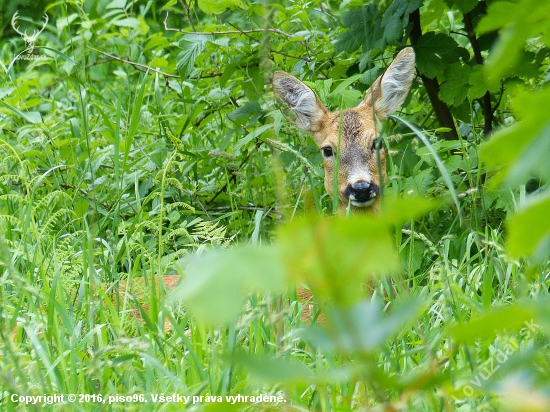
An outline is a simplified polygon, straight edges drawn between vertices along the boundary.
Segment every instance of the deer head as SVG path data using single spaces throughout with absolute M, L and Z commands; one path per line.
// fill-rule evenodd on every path
M 379 133 L 376 117 L 381 122 L 396 111 L 403 103 L 408 93 L 414 76 L 415 56 L 413 49 L 409 47 L 401 51 L 387 69 L 372 85 L 359 105 L 352 109 L 348 109 L 341 112 L 329 112 L 310 88 L 290 74 L 280 71 L 275 72 L 272 81 L 275 96 L 287 105 L 291 115 L 283 112 L 288 121 L 303 130 L 309 132 L 315 142 L 320 148 L 323 154 L 325 175 L 325 189 L 331 197 L 338 196 L 340 201 L 340 210 L 345 210 L 349 203 L 353 211 L 376 211 L 379 207 L 379 190 L 384 181 L 386 171 L 385 150 L 380 148 L 381 174 L 377 165 L 376 146 Z M 335 158 L 339 154 L 338 181 L 338 193 L 333 194 L 335 166 Z
M 26 29 L 25 32 L 21 32 L 19 28 L 16 24 L 18 17 L 18 11 L 16 11 L 12 18 L 11 24 L 13 28 L 17 33 L 21 35 L 26 44 L 26 50 L 29 54 L 33 52 L 35 43 L 38 37 L 42 32 L 45 28 L 49 20 L 47 13 L 44 15 L 45 21 L 41 29 L 35 29 L 32 35 L 28 35 Z

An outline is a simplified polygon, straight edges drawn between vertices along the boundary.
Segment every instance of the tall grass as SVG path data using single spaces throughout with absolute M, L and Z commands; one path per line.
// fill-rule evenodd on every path
M 2 72 L 0 122 L 0 411 L 35 409 L 70 410 L 269 410 L 500 410 L 508 388 L 525 375 L 528 385 L 516 387 L 515 395 L 540 395 L 542 409 L 548 405 L 548 368 L 545 332 L 547 281 L 544 269 L 530 279 L 525 264 L 505 254 L 502 220 L 507 211 L 526 200 L 519 193 L 485 188 L 477 148 L 483 137 L 474 130 L 467 140 L 444 143 L 427 132 L 388 122 L 389 165 L 386 198 L 401 198 L 409 210 L 399 210 L 367 222 L 383 229 L 371 234 L 361 219 L 299 218 L 310 213 L 330 216 L 335 206 L 323 191 L 320 153 L 311 141 L 286 124 L 271 102 L 253 90 L 261 80 L 257 62 L 236 75 L 195 71 L 177 81 L 101 55 L 80 42 L 93 37 L 93 46 L 146 65 L 151 62 L 142 55 L 164 41 L 125 20 L 117 31 L 99 15 L 92 23 L 79 8 L 73 9 L 76 21 L 43 40 L 54 52 L 47 62 L 16 62 Z M 189 260 L 182 259 L 194 254 L 217 257 L 212 286 L 223 281 L 228 295 L 192 304 L 177 298 L 193 290 L 171 291 L 162 280 L 165 276 L 185 274 Z M 280 395 L 286 402 L 254 404 L 152 402 L 152 394 L 178 394 L 187 396 Z M 352 267 L 355 257 L 328 260 L 327 256 L 350 257 L 350 250 L 360 250 L 358 270 L 381 259 L 370 251 L 389 238 L 388 259 L 375 267 L 381 273 L 366 284 L 354 271 L 334 288 L 328 288 L 341 267 Z M 13 395 L 101 395 L 63 404 L 26 406 L 12 401 Z M 471 383 L 510 341 L 517 347 L 498 371 L 476 385 Z M 241 301 L 239 315 L 228 322 L 206 323 L 198 315 L 203 308 L 214 319 L 225 319 L 218 306 L 222 299 Z M 301 302 L 295 290 L 305 280 L 319 280 L 315 302 Z M 271 264 L 280 266 L 285 292 L 264 285 Z M 301 251 L 300 235 L 326 248 L 294 256 L 291 251 Z M 227 249 L 243 259 L 224 267 L 224 252 L 210 256 L 211 249 Z M 212 68 L 207 53 L 195 56 L 197 67 Z M 537 331 L 526 335 L 520 327 L 525 320 L 539 324 Z M 241 287 L 253 273 L 259 279 L 256 291 Z M 2 57 L 12 60 L 17 46 L 3 45 Z M 214 63 L 221 53 L 215 40 L 209 40 Z M 301 320 L 308 303 L 314 304 L 311 319 Z M 249 268 L 259 249 L 267 259 Z M 417 121 L 420 112 L 413 110 L 400 117 Z M 296 261 L 305 273 L 287 269 Z M 55 10 L 56 18 L 67 15 L 65 9 Z M 74 36 L 75 43 L 65 45 L 66 35 Z M 160 60 L 170 53 L 155 49 Z M 422 199 L 440 199 L 427 206 Z M 516 312 L 498 312 L 504 305 Z M 337 239 L 323 237 L 325 229 Z M 330 294 L 339 290 L 346 299 Z

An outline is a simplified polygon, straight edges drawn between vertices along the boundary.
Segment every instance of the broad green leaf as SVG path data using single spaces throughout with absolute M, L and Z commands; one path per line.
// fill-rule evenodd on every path
M 490 140 L 481 146 L 481 152 L 482 160 L 490 167 L 498 167 L 502 169 L 503 177 L 508 183 L 516 185 L 524 181 L 534 174 L 546 179 L 550 179 L 550 171 L 547 165 L 546 156 L 549 144 L 548 133 L 550 133 L 550 120 L 548 116 L 547 105 L 550 98 L 550 87 L 546 86 L 541 91 L 524 91 L 516 95 L 513 100 L 513 111 L 520 120 L 518 123 L 503 129 L 494 134 Z
M 341 109 L 345 109 L 355 107 L 360 99 L 364 96 L 360 91 L 351 89 L 346 89 L 337 95 L 331 94 L 330 99 L 329 99 L 336 108 Z
M 251 292 L 264 292 L 281 293 L 284 288 L 284 272 L 279 253 L 275 247 L 238 246 L 227 250 L 212 250 L 184 259 L 180 264 L 184 278 L 181 284 L 173 293 L 171 300 L 181 300 L 198 318 L 210 324 L 225 324 L 236 320 L 237 316 L 243 311 L 246 300 Z
M 444 66 L 440 56 L 448 53 L 458 47 L 456 41 L 449 36 L 443 33 L 427 32 L 420 37 L 416 46 L 414 47 L 416 55 L 416 67 L 420 72 L 429 78 L 440 77 L 443 73 Z
M 362 74 L 357 74 L 355 75 L 350 77 L 343 81 L 339 83 L 337 87 L 331 92 L 331 96 L 335 96 L 339 94 L 344 91 L 347 87 L 357 80 L 362 77 Z
M 469 92 L 472 99 L 476 99 L 481 97 L 487 93 L 488 87 L 485 81 L 483 68 L 480 64 L 473 67 L 468 79 L 468 83 L 471 87 Z
M 177 0 L 168 0 L 165 5 L 161 8 L 161 11 L 165 11 L 176 4 L 177 2 Z
M 263 72 L 256 66 L 252 65 L 247 67 L 246 71 L 248 75 L 246 79 L 242 84 L 243 91 L 244 91 L 247 98 L 251 101 L 256 100 L 260 100 L 264 93 L 264 88 L 265 84 Z
M 325 102 L 327 101 L 330 94 L 330 90 L 332 86 L 333 80 L 331 79 L 327 79 L 325 80 L 317 80 L 315 83 L 315 91 L 317 95 L 321 101 Z
M 360 285 L 372 277 L 374 273 L 387 272 L 398 269 L 399 265 L 396 252 L 386 224 L 368 216 L 357 216 L 347 219 L 323 219 L 313 216 L 294 220 L 279 230 L 278 239 L 284 261 L 294 282 L 307 284 L 316 295 L 326 297 L 341 306 L 351 306 L 364 296 L 365 292 Z
M 536 0 L 521 0 L 516 2 L 502 1 L 496 1 L 490 4 L 486 15 L 477 26 L 477 31 L 481 34 L 500 29 L 500 35 L 496 44 L 492 49 L 485 66 L 486 79 L 490 84 L 495 85 L 504 77 L 512 73 L 513 68 L 519 58 L 527 40 L 541 35 L 544 40 L 546 34 L 550 33 L 550 9 L 547 2 Z
M 112 0 L 106 7 L 106 9 L 115 9 L 117 8 L 122 9 L 126 6 L 127 0 Z
M 537 196 L 524 208 L 508 219 L 506 223 L 508 228 L 507 247 L 509 254 L 515 257 L 525 257 L 532 256 L 536 263 L 543 263 L 550 258 L 550 191 L 546 190 L 545 196 Z
M 369 4 L 368 6 L 356 9 L 347 14 L 343 18 L 343 25 L 349 29 L 336 37 L 335 48 L 338 51 L 353 52 L 361 48 L 366 51 L 371 50 L 373 47 L 375 37 L 374 33 L 380 33 L 381 19 L 378 18 L 379 14 L 377 7 L 373 4 Z
M 476 28 L 476 31 L 480 34 L 482 34 L 497 30 L 506 26 L 512 22 L 515 16 L 519 16 L 522 12 L 522 8 L 521 1 L 517 2 L 507 1 L 494 1 L 489 4 L 486 15 L 481 19 Z
M 449 65 L 445 71 L 445 80 L 441 85 L 439 95 L 440 99 L 447 104 L 451 104 L 456 107 L 460 105 L 466 98 L 468 94 L 469 86 L 468 82 L 471 69 L 470 67 L 459 62 Z
M 396 302 L 392 311 L 388 314 L 384 313 L 382 305 L 378 300 L 374 299 L 368 301 L 364 300 L 347 309 L 342 310 L 333 306 L 328 306 L 327 318 L 330 323 L 329 328 L 341 348 L 351 352 L 357 351 L 362 352 L 374 351 L 384 344 L 387 339 L 401 331 L 408 324 L 412 324 L 422 312 L 423 306 L 420 299 L 412 299 L 406 302 Z
M 41 121 L 40 113 L 35 112 L 25 113 L 21 111 L 13 106 L 5 102 L 4 100 L 0 99 L 0 105 L 4 106 L 27 121 L 33 124 L 37 123 Z
M 232 10 L 237 8 L 246 9 L 249 7 L 241 0 L 198 0 L 198 4 L 200 9 L 205 13 L 210 14 L 220 14 L 226 11 L 227 9 Z
M 390 45 L 396 45 L 397 41 L 400 40 L 403 35 L 404 27 L 408 19 L 408 14 L 421 6 L 421 0 L 396 0 L 391 2 L 389 6 L 384 13 L 381 24 L 383 29 L 383 37 L 386 43 Z
M 177 57 L 176 68 L 182 72 L 184 77 L 188 76 L 193 70 L 196 59 L 203 50 L 206 44 L 211 39 L 206 35 L 200 35 L 188 34 L 183 37 L 180 43 L 182 50 Z
M 456 323 L 449 326 L 447 333 L 459 342 L 473 343 L 477 340 L 493 340 L 497 334 L 506 330 L 510 332 L 514 332 L 519 330 L 527 325 L 534 319 L 537 312 L 536 308 L 528 302 L 519 302 L 508 306 L 495 308 L 477 315 L 469 323 L 465 324 Z
M 64 60 L 69 63 L 73 65 L 77 65 L 76 64 L 73 59 L 72 59 L 65 54 L 60 51 L 56 49 L 44 46 L 35 46 L 35 48 L 39 49 L 43 49 L 48 50 L 58 55 Z
M 467 13 L 474 9 L 474 7 L 478 5 L 478 0 L 446 0 L 446 2 L 451 9 L 453 5 L 457 7 L 463 14 Z
M 124 18 L 119 20 L 113 21 L 113 24 L 120 27 L 125 27 L 136 28 L 140 27 L 140 23 L 138 19 L 134 18 Z
M 253 380 L 263 383 L 284 384 L 297 384 L 305 382 L 310 382 L 315 376 L 311 370 L 302 362 L 292 358 L 276 357 L 271 357 L 266 354 L 255 354 L 254 356 L 244 353 L 238 353 L 230 357 L 237 365 L 245 368 L 250 373 Z

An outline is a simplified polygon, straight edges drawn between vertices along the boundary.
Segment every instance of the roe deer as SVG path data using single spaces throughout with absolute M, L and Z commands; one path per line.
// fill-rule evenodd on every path
M 352 109 L 348 109 L 341 112 L 329 112 L 310 88 L 292 75 L 282 71 L 275 71 L 272 82 L 275 96 L 287 105 L 293 117 L 282 111 L 287 120 L 302 130 L 309 132 L 316 144 L 321 148 L 324 160 L 325 179 L 324 186 L 329 195 L 333 198 L 335 157 L 339 147 L 338 193 L 339 201 L 339 211 L 344 211 L 349 203 L 352 211 L 378 211 L 380 202 L 379 190 L 385 179 L 385 151 L 380 148 L 381 176 L 378 170 L 376 154 L 378 132 L 376 116 L 381 123 L 402 105 L 410 89 L 415 69 L 415 55 L 413 49 L 409 47 L 402 50 L 387 69 L 372 85 L 359 105 Z
M 334 161 L 339 146 L 338 195 L 340 202 L 340 210 L 344 210 L 349 203 L 353 211 L 367 211 L 376 212 L 379 208 L 379 189 L 385 179 L 385 152 L 381 148 L 380 155 L 382 176 L 379 176 L 376 157 L 376 146 L 378 131 L 376 116 L 381 122 L 400 107 L 408 94 L 414 74 L 415 55 L 412 48 L 405 48 L 397 56 L 385 72 L 373 84 L 362 101 L 357 107 L 339 112 L 330 113 L 308 86 L 290 74 L 280 71 L 275 72 L 272 81 L 275 95 L 285 103 L 295 115 L 295 120 L 283 113 L 292 124 L 310 133 L 313 139 L 323 152 L 325 175 L 325 189 L 333 197 Z M 308 302 L 312 296 L 310 290 L 298 288 L 297 293 L 301 300 Z M 163 277 L 164 283 L 171 290 L 179 279 L 179 274 L 172 277 Z M 303 312 L 302 320 L 309 318 L 310 309 L 308 305 Z M 171 329 L 170 323 L 165 323 L 165 332 Z M 126 288 L 123 282 L 120 289 L 121 294 Z
M 329 195 L 333 197 L 335 165 L 335 157 L 339 148 L 339 164 L 337 178 L 339 205 L 339 212 L 343 212 L 349 204 L 352 211 L 377 213 L 380 207 L 380 186 L 384 184 L 386 173 L 385 149 L 380 148 L 380 174 L 376 155 L 378 134 L 377 118 L 381 123 L 402 105 L 410 89 L 415 69 L 415 55 L 413 49 L 409 47 L 401 51 L 383 74 L 375 80 L 362 101 L 355 108 L 333 113 L 329 112 L 310 88 L 292 75 L 282 71 L 275 72 L 272 80 L 274 95 L 290 108 L 290 116 L 282 110 L 283 115 L 294 125 L 309 133 L 322 152 L 324 161 L 325 179 L 324 186 Z M 299 287 L 296 294 L 306 304 L 301 317 L 304 322 L 310 319 L 312 294 L 309 289 Z M 317 320 L 324 324 L 324 317 L 322 313 Z

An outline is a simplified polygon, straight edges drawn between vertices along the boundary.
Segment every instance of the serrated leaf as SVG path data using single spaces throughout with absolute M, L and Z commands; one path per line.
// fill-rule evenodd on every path
M 544 158 L 547 154 L 547 148 L 549 143 L 550 123 L 547 106 L 550 99 L 550 85 L 539 91 L 525 91 L 516 95 L 513 100 L 513 111 L 521 120 L 517 123 L 495 133 L 490 140 L 481 146 L 481 153 L 483 161 L 490 167 L 498 167 L 502 169 L 504 178 L 511 184 L 517 184 L 526 179 L 533 173 L 550 180 L 550 171 Z
M 443 74 L 444 67 L 440 56 L 448 53 L 458 47 L 456 41 L 449 36 L 443 33 L 427 32 L 420 37 L 415 47 L 414 47 L 416 55 L 416 66 L 419 71 L 427 77 L 430 78 L 438 77 Z
M 315 81 L 315 91 L 317 95 L 320 99 L 321 101 L 325 101 L 328 99 L 332 85 L 333 81 L 332 79 L 328 79 L 324 80 L 319 80 Z
M 187 76 L 193 71 L 195 60 L 204 49 L 206 43 L 210 40 L 209 36 L 188 34 L 184 36 L 180 44 L 182 51 L 177 55 L 176 68 L 182 72 L 183 76 Z
M 547 2 L 536 0 L 523 0 L 516 2 L 493 2 L 488 8 L 487 14 L 480 22 L 477 27 L 478 33 L 486 33 L 500 28 L 500 35 L 486 62 L 485 69 L 486 78 L 489 84 L 496 85 L 502 78 L 511 74 L 515 65 L 518 61 L 528 39 L 542 35 L 544 40 L 550 33 L 550 9 Z
M 451 104 L 456 107 L 460 105 L 466 98 L 470 87 L 468 83 L 469 77 L 471 71 L 470 67 L 458 62 L 450 65 L 445 71 L 445 82 L 441 85 L 439 95 L 440 99 L 447 104 Z
M 384 13 L 381 24 L 383 31 L 383 37 L 386 43 L 391 45 L 395 45 L 397 41 L 402 38 L 404 27 L 408 19 L 406 15 L 421 6 L 421 0 L 396 0 L 391 3 Z
M 347 14 L 343 18 L 343 25 L 349 29 L 336 37 L 335 48 L 338 51 L 353 52 L 362 47 L 364 51 L 372 49 L 375 33 L 380 33 L 381 19 L 378 18 L 379 14 L 377 7 L 371 3 L 368 6 L 354 10 Z

